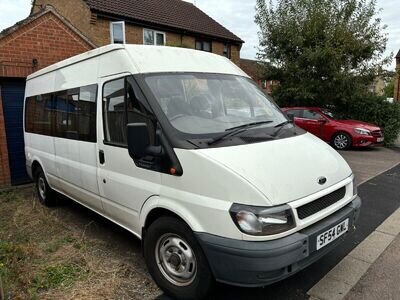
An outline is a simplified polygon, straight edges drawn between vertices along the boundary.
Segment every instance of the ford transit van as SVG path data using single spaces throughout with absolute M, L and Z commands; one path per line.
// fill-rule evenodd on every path
M 54 192 L 61 193 L 121 226 L 142 240 L 144 257 L 151 275 L 162 290 L 177 299 L 195 299 L 207 297 L 215 281 L 239 286 L 252 287 L 265 286 L 288 277 L 303 269 L 335 248 L 355 226 L 361 206 L 352 170 L 340 155 L 324 142 L 294 125 L 271 99 L 260 90 L 247 74 L 229 60 L 219 55 L 181 48 L 133 45 L 108 45 L 71 58 L 36 72 L 27 78 L 25 109 L 25 145 L 27 170 L 35 181 L 39 199 L 45 205 L 55 204 Z

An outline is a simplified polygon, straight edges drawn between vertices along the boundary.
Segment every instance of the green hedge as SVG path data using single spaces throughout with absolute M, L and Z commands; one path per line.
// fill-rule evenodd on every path
M 389 103 L 384 98 L 371 95 L 360 99 L 353 99 L 342 106 L 337 108 L 339 114 L 346 119 L 350 119 L 359 120 L 371 123 L 376 124 L 383 128 L 385 132 L 385 144 L 388 146 L 392 146 L 400 133 L 400 103 Z

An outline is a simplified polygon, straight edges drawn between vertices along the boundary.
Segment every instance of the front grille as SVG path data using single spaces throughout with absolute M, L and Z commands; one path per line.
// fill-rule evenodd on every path
M 346 187 L 343 187 L 331 193 L 313 201 L 297 208 L 297 211 L 299 219 L 304 219 L 330 206 L 344 198 L 344 197 L 346 193 Z
M 375 131 L 374 130 L 371 134 L 373 135 L 371 136 L 378 137 L 383 137 L 384 136 L 383 131 L 379 130 Z

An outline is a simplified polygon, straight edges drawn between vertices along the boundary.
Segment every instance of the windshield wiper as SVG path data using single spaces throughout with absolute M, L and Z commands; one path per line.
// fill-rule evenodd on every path
M 212 145 L 226 138 L 226 137 L 233 136 L 246 130 L 252 127 L 259 126 L 259 125 L 273 123 L 273 121 L 261 121 L 257 122 L 254 122 L 233 127 L 225 130 L 227 132 L 215 138 L 209 142 L 208 141 L 208 145 Z
M 280 132 L 285 126 L 285 125 L 290 124 L 292 124 L 292 121 L 288 120 L 285 121 L 275 126 L 274 128 L 280 128 L 272 135 L 275 137 L 277 137 Z

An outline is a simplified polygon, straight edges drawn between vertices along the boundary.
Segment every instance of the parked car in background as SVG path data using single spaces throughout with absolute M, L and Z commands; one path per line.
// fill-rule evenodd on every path
M 338 150 L 344 150 L 353 147 L 367 147 L 369 146 L 383 144 L 384 140 L 384 132 L 379 126 L 361 121 L 353 120 L 341 120 L 335 117 L 334 113 L 327 109 L 312 107 L 289 107 L 281 109 L 290 117 L 294 117 L 294 123 L 301 128 L 315 135 L 331 145 Z

